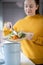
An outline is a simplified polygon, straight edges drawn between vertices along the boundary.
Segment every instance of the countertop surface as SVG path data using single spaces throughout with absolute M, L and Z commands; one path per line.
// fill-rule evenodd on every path
M 21 65 L 33 65 L 33 64 L 25 63 L 21 63 Z M 4 65 L 6 64 L 2 64 L 0 65 Z M 36 64 L 34 64 L 34 65 L 35 65 Z

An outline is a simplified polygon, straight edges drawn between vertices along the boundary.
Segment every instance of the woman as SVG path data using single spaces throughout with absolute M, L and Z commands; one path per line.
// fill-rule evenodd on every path
M 23 53 L 24 53 L 26 57 L 30 59 L 36 64 L 43 64 L 43 52 L 42 54 L 43 50 L 43 16 L 39 15 L 38 8 L 39 10 L 39 0 L 25 0 L 24 3 L 24 10 L 27 16 L 24 18 L 16 22 L 18 23 L 14 24 L 13 29 L 17 31 L 18 32 L 19 31 L 28 32 L 26 33 L 30 32 L 31 33 L 32 32 L 34 34 L 32 38 L 30 39 L 28 38 L 21 41 L 20 40 L 21 44 L 21 49 Z
M 31 40 L 27 39 L 28 40 L 22 40 L 21 43 L 21 49 L 26 56 L 30 59 L 36 64 L 43 64 L 43 52 L 42 54 L 43 50 L 43 16 L 39 15 L 38 11 L 39 7 L 39 0 L 25 0 L 24 3 L 24 10 L 27 16 L 24 18 L 20 20 L 15 24 L 14 23 L 13 29 L 17 31 L 31 32 L 35 34 L 34 35 L 32 39 Z

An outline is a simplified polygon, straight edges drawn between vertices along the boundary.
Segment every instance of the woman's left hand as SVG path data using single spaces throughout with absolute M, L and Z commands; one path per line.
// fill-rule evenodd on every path
M 26 33 L 26 39 L 31 40 L 32 39 L 34 34 L 30 32 L 28 33 Z

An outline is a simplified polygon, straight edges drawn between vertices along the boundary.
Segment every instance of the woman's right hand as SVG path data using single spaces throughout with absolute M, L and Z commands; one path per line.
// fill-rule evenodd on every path
M 12 27 L 12 23 L 10 22 L 8 22 L 4 24 L 4 27 L 8 28 L 6 29 L 11 29 Z
M 10 33 L 11 33 L 12 29 L 12 23 L 10 22 L 8 22 L 4 24 L 3 29 L 3 35 L 6 36 Z

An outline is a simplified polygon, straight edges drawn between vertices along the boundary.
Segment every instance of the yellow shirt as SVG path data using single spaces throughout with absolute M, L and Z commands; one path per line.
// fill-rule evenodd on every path
M 31 39 L 33 40 L 25 40 L 25 39 L 21 41 L 21 49 L 26 56 L 31 59 L 34 63 L 39 64 L 41 64 L 42 63 L 43 65 L 43 16 L 39 15 L 35 15 L 33 16 L 27 16 L 24 18 L 18 21 L 17 22 L 14 26 L 13 25 L 14 30 L 19 31 L 29 32 L 33 32 L 34 34 L 33 38 Z

